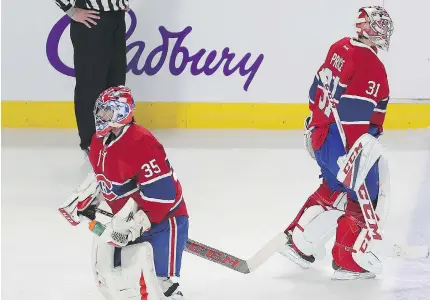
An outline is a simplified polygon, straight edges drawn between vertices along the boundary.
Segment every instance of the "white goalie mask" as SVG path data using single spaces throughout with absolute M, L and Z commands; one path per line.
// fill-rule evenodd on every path
M 115 86 L 107 89 L 100 94 L 96 101 L 94 109 L 94 114 L 96 133 L 98 137 L 106 136 L 112 129 L 125 126 L 133 121 L 133 115 L 135 107 L 135 103 L 130 89 L 124 86 Z
M 390 40 L 394 30 L 393 22 L 389 14 L 383 7 L 379 6 L 369 6 L 360 8 L 356 22 L 356 31 L 359 37 L 363 37 L 369 40 L 378 48 L 382 50 L 388 51 L 390 44 Z

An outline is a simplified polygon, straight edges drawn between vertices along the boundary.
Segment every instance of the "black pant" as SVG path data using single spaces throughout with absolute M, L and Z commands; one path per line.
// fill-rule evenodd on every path
M 93 113 L 96 100 L 100 93 L 104 90 L 110 87 L 120 85 L 125 85 L 126 77 L 126 35 L 125 12 L 100 12 L 100 18 L 95 26 L 91 24 L 91 28 L 86 27 L 85 25 L 72 20 L 70 30 L 71 39 L 74 49 L 74 63 L 76 78 L 76 82 L 74 99 L 75 113 L 79 135 L 81 140 L 80 147 L 84 150 L 88 148 L 91 142 L 92 137 L 95 132 L 95 126 Z

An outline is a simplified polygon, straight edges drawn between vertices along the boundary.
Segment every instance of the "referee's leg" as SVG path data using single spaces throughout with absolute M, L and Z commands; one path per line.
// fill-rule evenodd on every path
M 74 101 L 75 107 L 75 113 L 80 139 L 80 146 L 82 150 L 87 150 L 91 142 L 92 137 L 95 132 L 95 128 L 93 112 L 95 102 L 98 96 L 103 90 L 107 88 L 107 77 L 110 61 L 112 54 L 112 39 L 110 35 L 110 19 L 101 17 L 95 26 L 88 28 L 83 24 L 71 20 L 70 34 L 74 50 L 74 62 L 76 81 Z
M 127 63 L 126 52 L 126 31 L 125 12 L 114 12 L 112 14 L 115 21 L 115 26 L 113 34 L 113 53 L 111 61 L 109 66 L 107 80 L 109 88 L 112 86 L 125 85 L 126 81 L 126 67 Z

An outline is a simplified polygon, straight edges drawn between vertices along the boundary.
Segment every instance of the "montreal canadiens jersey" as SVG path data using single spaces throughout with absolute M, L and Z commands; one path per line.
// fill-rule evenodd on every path
M 313 149 L 319 149 L 323 143 L 328 133 L 329 127 L 335 121 L 330 109 L 326 87 L 330 90 L 339 114 L 340 119 L 345 132 L 348 150 L 363 133 L 382 134 L 384 120 L 389 98 L 389 86 L 386 71 L 383 64 L 377 56 L 376 50 L 352 38 L 343 38 L 331 46 L 324 62 L 317 72 L 309 92 L 309 107 L 312 112 L 312 121 L 310 126 L 316 126 L 312 136 Z
M 188 216 L 187 210 L 182 194 L 182 188 L 166 155 L 164 148 L 150 132 L 144 128 L 134 123 L 124 127 L 122 133 L 114 139 L 109 139 L 113 137 L 113 133 L 101 139 L 94 135 L 90 146 L 89 158 L 104 197 L 115 215 L 122 208 L 131 196 L 136 201 L 141 209 L 145 212 L 152 223 L 159 223 L 168 217 L 177 216 Z

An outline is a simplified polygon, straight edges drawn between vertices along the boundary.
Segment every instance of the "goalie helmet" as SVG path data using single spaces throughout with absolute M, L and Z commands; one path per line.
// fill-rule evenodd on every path
M 390 44 L 390 40 L 394 30 L 393 22 L 389 14 L 383 7 L 379 6 L 367 6 L 359 9 L 359 14 L 356 23 L 356 31 L 359 38 L 364 38 L 369 40 L 378 48 L 382 50 L 388 51 Z
M 94 112 L 96 134 L 99 138 L 105 136 L 114 128 L 119 128 L 131 123 L 133 120 L 133 112 L 135 108 L 135 103 L 130 89 L 124 86 L 115 86 L 107 89 L 100 94 L 96 101 Z

